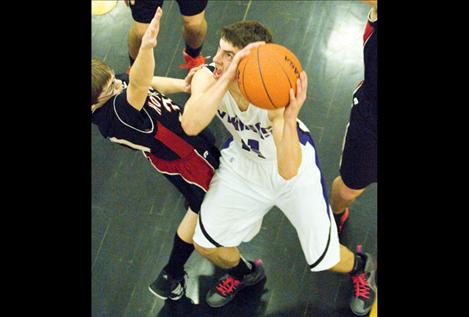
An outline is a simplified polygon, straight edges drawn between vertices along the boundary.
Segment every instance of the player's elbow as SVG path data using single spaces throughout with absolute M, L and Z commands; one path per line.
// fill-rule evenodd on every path
M 293 178 L 298 174 L 299 168 L 287 168 L 287 169 L 279 167 L 278 169 L 279 173 L 280 176 L 285 180 L 289 180 Z
M 200 130 L 195 123 L 194 120 L 189 119 L 186 115 L 186 117 L 182 116 L 181 121 L 181 126 L 185 133 L 190 136 L 194 136 L 198 134 L 200 131 Z
M 298 175 L 299 169 L 300 171 L 301 161 L 301 154 L 295 159 L 283 160 L 279 160 L 277 167 L 279 175 L 285 180 L 289 180 Z

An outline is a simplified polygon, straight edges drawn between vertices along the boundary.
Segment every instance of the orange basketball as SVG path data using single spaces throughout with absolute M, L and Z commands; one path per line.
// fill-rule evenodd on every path
M 266 109 L 275 109 L 284 107 L 288 105 L 290 100 L 289 91 L 292 87 L 296 96 L 297 80 L 302 70 L 301 64 L 297 58 L 290 50 L 283 46 L 277 44 L 267 43 L 251 50 L 249 54 L 240 61 L 237 71 L 237 81 L 241 92 L 248 101 L 256 106 Z

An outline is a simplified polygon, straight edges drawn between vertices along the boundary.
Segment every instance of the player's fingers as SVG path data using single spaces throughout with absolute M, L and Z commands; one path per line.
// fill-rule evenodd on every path
M 300 96 L 303 90 L 302 81 L 299 77 L 297 80 L 297 92 L 296 96 Z
M 303 87 L 306 88 L 308 84 L 308 80 L 307 75 L 305 71 L 302 71 L 301 75 L 300 73 L 300 77 L 302 81 Z
M 163 14 L 163 12 L 161 8 L 162 7 L 158 7 L 153 18 L 151 22 L 152 25 L 153 23 L 153 25 L 159 22 L 160 19 Z
M 296 99 L 295 94 L 293 88 L 290 88 L 290 92 L 289 90 L 290 96 L 290 105 L 296 104 Z
M 240 51 L 238 53 L 238 60 L 240 60 L 244 57 L 248 55 L 250 55 L 249 54 L 251 50 L 252 49 L 264 44 L 266 43 L 263 41 L 257 41 L 259 42 L 254 42 L 249 44 Z
M 249 50 L 245 50 L 243 49 L 237 53 L 233 59 L 232 64 L 236 64 L 235 65 L 241 61 L 241 59 L 242 59 L 248 55 L 249 55 L 250 51 Z
M 189 73 L 191 75 L 193 75 L 199 70 L 206 66 L 207 66 L 207 64 L 204 64 L 200 65 L 191 69 Z
M 244 48 L 248 50 L 249 50 L 253 48 L 258 47 L 265 44 L 265 41 L 256 41 L 258 42 L 254 42 L 249 44 Z
M 306 99 L 307 85 L 308 85 L 306 73 L 303 71 L 300 75 L 300 79 L 297 80 L 297 90 L 298 88 L 297 96 L 301 98 L 304 101 Z

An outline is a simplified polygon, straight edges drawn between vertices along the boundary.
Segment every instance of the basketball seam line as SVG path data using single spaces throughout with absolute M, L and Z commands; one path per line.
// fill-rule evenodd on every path
M 257 59 L 259 72 L 261 79 L 262 85 L 263 83 L 264 90 L 267 96 L 273 107 L 277 109 L 277 108 L 273 102 L 272 101 L 265 84 L 263 79 L 261 67 L 260 69 L 260 61 L 259 57 L 260 47 L 258 47 L 257 50 Z
M 287 73 L 284 69 L 282 64 L 280 63 L 282 62 L 278 62 L 277 60 L 277 62 L 279 65 L 284 74 L 288 81 L 291 89 L 292 88 L 293 88 L 292 84 L 289 79 L 289 77 Z
M 248 61 L 246 61 L 246 64 L 245 62 L 244 67 L 242 73 L 243 74 L 242 78 L 243 90 L 246 95 L 246 98 L 249 100 L 247 101 L 251 100 L 249 99 L 247 91 L 244 80 L 245 76 L 245 69 L 248 63 Z

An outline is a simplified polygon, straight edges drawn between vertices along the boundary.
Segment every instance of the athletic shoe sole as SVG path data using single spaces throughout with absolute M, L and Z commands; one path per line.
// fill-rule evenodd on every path
M 149 291 L 157 297 L 161 299 L 165 300 L 169 298 L 171 300 L 176 301 L 182 298 L 183 297 L 185 292 L 183 292 L 179 295 L 176 297 L 166 297 L 158 294 L 150 287 L 149 286 Z M 181 287 L 180 284 L 179 287 Z

